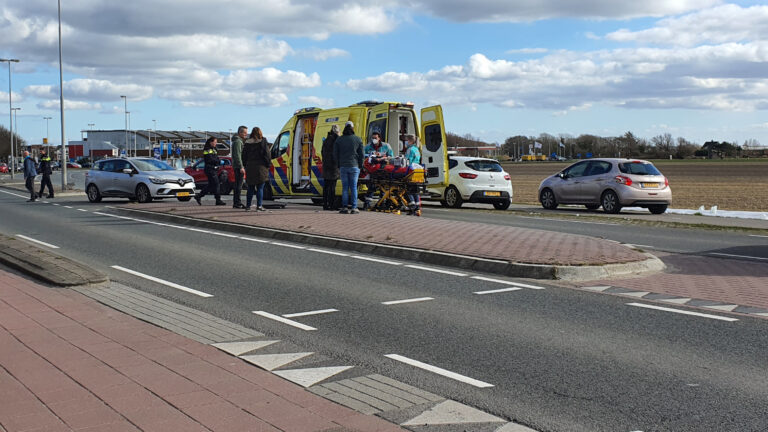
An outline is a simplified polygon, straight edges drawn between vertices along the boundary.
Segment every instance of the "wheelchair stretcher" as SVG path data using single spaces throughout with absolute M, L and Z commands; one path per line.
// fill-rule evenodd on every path
M 371 211 L 389 212 L 399 214 L 404 212 L 410 215 L 421 216 L 421 201 L 411 204 L 411 196 L 426 193 L 426 171 L 421 165 L 409 165 L 400 158 L 396 158 L 389 160 L 382 158 L 367 158 L 364 164 L 364 169 L 368 174 L 368 178 L 365 182 L 369 192 L 366 196 L 364 209 Z M 378 194 L 378 199 L 374 201 L 370 197 Z

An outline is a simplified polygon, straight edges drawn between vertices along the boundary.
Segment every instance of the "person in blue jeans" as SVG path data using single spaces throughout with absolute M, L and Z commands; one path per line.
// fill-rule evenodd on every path
M 355 135 L 353 122 L 348 121 L 343 129 L 342 136 L 335 141 L 333 152 L 336 163 L 339 168 L 342 185 L 342 208 L 339 213 L 345 214 L 349 213 L 354 214 L 360 213 L 357 207 L 357 184 L 360 172 L 363 165 L 363 144 L 361 138 Z
M 409 165 L 416 165 L 421 164 L 421 154 L 414 135 L 410 134 L 406 136 L 406 141 L 407 149 L 405 155 L 406 161 L 407 159 Z M 409 207 L 415 210 L 416 208 L 420 207 L 421 203 L 420 197 L 418 193 L 410 194 L 410 198 Z

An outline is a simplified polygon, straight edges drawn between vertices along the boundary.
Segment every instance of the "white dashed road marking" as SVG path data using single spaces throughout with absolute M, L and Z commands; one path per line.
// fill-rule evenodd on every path
M 318 329 L 307 325 L 276 315 L 263 311 L 253 311 L 254 314 L 283 323 L 300 329 L 308 331 L 313 331 Z
M 297 317 L 314 315 L 330 313 L 334 312 L 338 312 L 338 310 L 336 309 L 322 309 L 324 310 L 319 310 L 304 312 L 288 314 L 283 314 L 282 316 L 286 318 L 290 318 Z
M 261 243 L 268 243 L 271 241 L 267 240 L 260 239 L 248 237 L 241 237 L 243 236 L 239 237 L 238 238 L 243 240 L 256 242 Z
M 76 210 L 83 212 L 87 212 L 89 210 L 84 209 L 80 209 L 80 208 Z
M 54 245 L 31 238 L 20 234 L 17 234 L 16 236 L 25 240 L 45 246 L 49 248 L 56 249 L 60 248 L 59 247 Z
M 119 266 L 113 265 L 112 268 L 161 284 L 202 297 L 206 298 L 213 297 L 213 295 L 196 290 L 161 279 Z
M 468 275 L 465 273 L 458 272 L 429 267 L 409 264 L 404 267 L 421 270 L 429 271 L 433 272 L 446 274 L 463 277 Z
M 384 260 L 373 257 L 362 256 L 356 255 L 352 255 L 351 258 L 363 260 L 371 261 L 383 264 L 396 265 L 402 265 L 402 263 L 400 262 Z
M 519 283 L 506 280 L 497 279 L 480 276 L 471 276 L 472 280 L 473 279 L 509 285 L 517 286 L 517 287 L 542 290 L 546 288 L 542 287 L 526 284 Z
M 494 387 L 494 385 L 468 377 L 434 366 L 396 354 L 387 354 L 385 357 L 416 367 L 462 382 L 481 388 L 485 388 Z
M 710 255 L 713 255 L 731 257 L 744 258 L 760 260 L 768 260 L 768 258 L 764 257 L 760 257 L 748 256 L 731 254 L 721 253 L 710 253 Z
M 328 250 L 312 248 L 308 248 L 307 250 L 310 251 L 322 253 L 339 256 L 349 256 L 349 255 L 345 253 Z
M 22 198 L 29 198 L 29 195 L 25 196 L 17 194 L 3 190 L 0 190 L 0 192 L 2 192 L 11 195 L 16 196 Z
M 73 209 L 73 207 L 71 206 L 67 206 L 65 205 L 64 207 L 69 209 Z
M 270 242 L 270 244 L 278 246 L 280 246 L 298 249 L 306 249 L 306 247 L 305 246 L 290 244 L 286 243 L 276 242 L 272 241 L 274 242 Z
M 511 288 L 506 288 L 494 290 L 482 291 L 474 292 L 474 294 L 481 295 L 500 293 L 508 292 L 513 291 L 522 290 L 522 288 L 517 287 L 513 287 Z
M 645 304 L 637 303 L 627 303 L 627 305 L 632 306 L 656 310 L 676 313 L 707 318 L 731 322 L 738 321 L 736 318 L 724 317 L 716 315 L 707 314 L 664 307 Z
M 430 297 L 423 297 L 421 298 L 416 298 L 392 301 L 382 302 L 383 305 L 392 305 L 410 303 L 426 301 L 434 300 L 434 298 Z

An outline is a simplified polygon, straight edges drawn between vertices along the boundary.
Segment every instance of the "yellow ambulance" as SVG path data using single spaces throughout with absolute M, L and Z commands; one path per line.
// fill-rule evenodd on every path
M 324 181 L 322 173 L 323 167 L 321 152 L 323 142 L 333 125 L 338 125 L 340 132 L 347 121 L 353 121 L 355 133 L 366 143 L 373 132 L 379 132 L 383 140 L 391 145 L 394 156 L 404 155 L 407 135 L 417 136 L 429 186 L 448 186 L 448 161 L 444 123 L 441 105 L 421 109 L 419 123 L 413 103 L 364 101 L 347 107 L 328 109 L 311 107 L 297 110 L 281 130 L 272 147 L 272 165 L 269 171 L 271 188 L 265 188 L 265 198 L 282 197 L 310 197 L 317 203 L 322 201 Z M 341 182 L 337 182 L 336 196 L 341 195 Z

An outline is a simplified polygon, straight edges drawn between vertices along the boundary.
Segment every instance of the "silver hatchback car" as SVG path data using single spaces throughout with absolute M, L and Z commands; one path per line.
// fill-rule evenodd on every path
M 555 209 L 560 204 L 584 204 L 587 209 L 594 210 L 601 206 L 608 213 L 619 213 L 622 207 L 632 206 L 648 208 L 651 213 L 660 214 L 665 212 L 672 199 L 672 195 L 668 179 L 651 163 L 645 160 L 606 158 L 600 158 L 581 161 L 571 165 L 562 171 L 543 180 L 539 187 L 539 201 L 545 209 Z
M 162 161 L 150 158 L 113 158 L 96 162 L 86 174 L 85 181 L 86 193 L 90 202 L 100 202 L 103 197 L 123 197 L 144 203 L 150 202 L 154 199 L 175 198 L 181 201 L 189 201 L 194 195 L 195 186 L 193 178 L 184 172 L 176 169 Z

